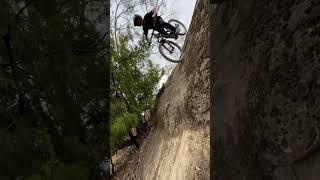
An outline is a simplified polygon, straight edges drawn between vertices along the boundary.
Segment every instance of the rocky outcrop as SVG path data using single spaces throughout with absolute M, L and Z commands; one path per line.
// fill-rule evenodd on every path
M 320 177 L 319 147 L 320 143 L 320 124 L 319 119 L 320 113 L 320 44 L 320 0 L 303 0 L 259 1 L 249 0 L 245 2 L 238 0 L 221 2 L 211 7 L 215 11 L 212 15 L 213 20 L 212 51 L 213 59 L 215 63 L 214 72 L 213 120 L 214 124 L 213 142 L 215 163 L 215 179 L 235 179 L 258 180 L 262 179 L 291 180 L 314 180 Z
M 166 83 L 165 82 L 165 87 L 157 103 L 156 116 L 158 122 L 162 123 L 169 131 L 173 131 L 180 122 L 179 120 L 184 123 L 196 123 L 209 124 L 209 116 L 210 100 L 209 96 L 210 92 L 210 76 L 209 78 L 210 70 L 210 60 L 208 43 L 209 45 L 209 26 L 208 5 L 208 1 L 204 0 L 198 0 L 196 3 L 194 12 L 181 55 L 182 62 L 177 65 Z

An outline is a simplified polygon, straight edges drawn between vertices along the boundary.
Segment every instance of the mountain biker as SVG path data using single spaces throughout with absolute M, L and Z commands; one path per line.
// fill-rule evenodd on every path
M 134 21 L 134 26 L 143 26 L 143 28 L 144 34 L 148 42 L 148 37 L 147 37 L 149 28 L 150 29 L 153 29 L 159 32 L 159 33 L 163 33 L 165 31 L 165 27 L 166 29 L 170 29 L 174 35 L 175 39 L 179 38 L 178 37 L 178 32 L 177 28 L 166 22 L 159 16 L 157 16 L 157 13 L 155 8 L 154 8 L 142 18 L 140 15 L 136 14 L 133 19 Z

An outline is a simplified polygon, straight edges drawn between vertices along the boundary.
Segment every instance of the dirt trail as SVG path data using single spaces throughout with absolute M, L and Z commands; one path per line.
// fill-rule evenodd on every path
M 167 135 L 164 130 L 160 129 L 155 130 L 150 137 L 147 138 L 140 149 L 141 149 L 131 161 L 129 161 L 125 168 L 116 174 L 113 179 L 118 180 L 128 179 L 137 180 L 177 180 L 200 179 L 209 179 L 209 131 L 209 127 L 205 128 L 199 128 L 202 130 L 192 129 L 177 130 L 174 134 Z
M 150 149 L 145 158 L 142 170 L 142 179 L 167 180 L 194 179 L 191 177 L 200 177 L 204 178 L 206 172 L 203 172 L 207 169 L 200 169 L 203 165 L 200 160 L 204 158 L 209 157 L 209 148 L 205 145 L 210 143 L 204 141 L 208 140 L 206 133 L 202 131 L 188 129 L 171 136 L 165 135 L 162 133 L 156 133 L 153 139 L 153 143 L 149 144 Z
M 155 110 L 151 117 L 153 125 L 153 129 L 148 137 L 144 141 L 138 151 L 125 162 L 127 163 L 114 174 L 113 179 L 126 180 L 132 179 L 137 180 L 174 180 L 209 179 L 210 153 L 209 145 L 210 135 L 209 131 L 210 113 L 210 88 L 209 77 L 210 73 L 209 42 L 209 28 L 208 5 L 209 1 L 205 0 L 198 0 L 196 4 L 194 12 L 183 49 L 182 57 L 182 62 L 177 65 L 166 83 L 163 91 L 157 101 Z

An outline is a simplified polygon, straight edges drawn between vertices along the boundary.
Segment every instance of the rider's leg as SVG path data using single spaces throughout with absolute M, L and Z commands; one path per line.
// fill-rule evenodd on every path
M 156 24 L 155 23 L 155 28 L 154 29 L 160 33 L 162 34 L 165 30 L 164 26 L 162 25 L 164 21 L 163 20 L 160 16 L 156 17 L 158 18 Z
M 178 37 L 178 35 L 179 31 L 178 33 L 177 28 L 168 23 L 164 22 L 163 25 L 166 29 L 170 29 L 173 33 L 175 37 L 176 40 Z
M 176 28 L 170 24 L 166 22 L 164 22 L 163 25 L 164 28 L 169 29 L 173 32 L 176 32 Z
M 170 24 L 166 22 L 159 16 L 158 19 L 158 28 L 160 29 L 164 29 L 165 28 L 170 30 L 175 33 L 176 32 L 176 28 Z
M 176 40 L 178 37 L 178 32 L 176 31 L 176 27 L 175 27 L 170 24 L 166 22 L 159 16 L 158 18 L 157 29 L 161 30 L 158 32 L 163 32 L 164 30 L 164 28 L 171 30 L 175 36 Z

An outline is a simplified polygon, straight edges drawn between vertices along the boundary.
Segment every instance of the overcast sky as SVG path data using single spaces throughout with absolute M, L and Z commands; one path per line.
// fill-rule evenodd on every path
M 161 9 L 158 15 L 160 15 L 166 22 L 170 19 L 176 19 L 180 21 L 186 26 L 186 27 L 188 31 L 189 27 L 193 13 L 196 0 L 166 0 L 167 7 L 166 10 L 167 14 L 161 14 Z M 170 69 L 172 70 L 176 64 L 168 61 L 160 55 L 157 43 L 155 39 L 153 45 L 155 46 L 151 52 L 155 54 L 152 54 L 150 59 L 156 64 L 158 64 L 161 68 L 165 68 L 166 70 Z M 135 14 L 140 14 L 142 17 L 147 13 L 145 9 L 141 8 L 139 8 L 135 10 Z M 159 89 L 163 83 L 167 80 L 168 76 L 169 75 L 165 75 L 160 81 L 158 85 Z M 185 36 L 181 37 L 181 35 L 178 40 L 175 41 L 182 47 Z M 138 38 L 142 38 L 142 27 L 141 29 L 141 37 Z M 150 37 L 151 31 L 150 29 L 149 33 L 149 37 Z M 151 9 L 147 10 L 150 11 Z M 125 20 L 120 20 L 123 21 Z M 128 22 L 123 22 L 126 23 Z
M 186 25 L 187 29 L 189 27 L 193 13 L 196 0 L 170 0 L 169 2 L 168 0 L 168 7 L 171 12 L 176 15 L 177 18 Z M 171 4 L 170 2 L 171 1 Z
M 167 7 L 169 12 L 173 15 L 167 18 L 164 17 L 164 20 L 167 21 L 171 18 L 173 18 L 181 21 L 186 27 L 188 31 L 189 27 L 193 13 L 196 0 L 168 0 L 167 3 Z M 156 55 L 152 55 L 151 58 L 153 62 L 160 65 L 160 67 L 169 67 L 173 68 L 176 64 L 168 61 L 162 57 L 158 51 L 158 49 L 153 50 L 158 53 Z M 166 74 L 161 80 L 159 83 L 159 87 L 167 80 L 168 76 Z

